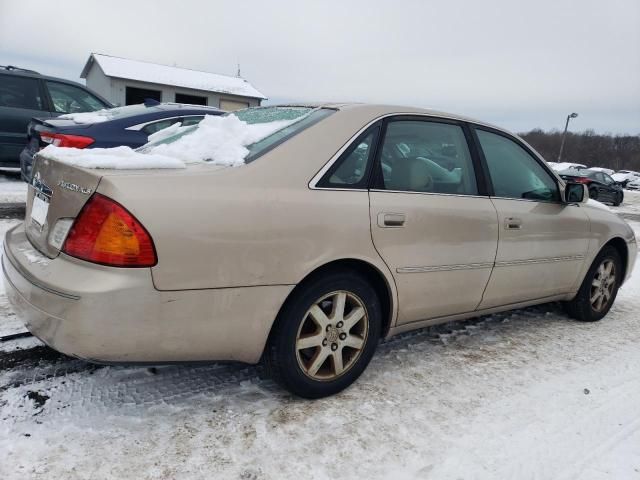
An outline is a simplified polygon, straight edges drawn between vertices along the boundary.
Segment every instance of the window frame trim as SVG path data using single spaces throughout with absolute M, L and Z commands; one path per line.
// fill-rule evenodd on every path
M 495 128 L 489 126 L 470 123 L 469 124 L 473 138 L 484 171 L 486 176 L 489 193 L 490 198 L 541 203 L 568 205 L 564 200 L 564 189 L 565 185 L 561 178 L 551 169 L 543 158 L 523 141 L 516 136 Z M 496 195 L 486 159 L 480 140 L 477 134 L 478 130 L 494 134 L 505 138 L 515 143 L 519 146 L 546 172 L 547 172 L 558 188 L 559 200 L 549 200 L 508 197 Z
M 490 185 L 483 168 L 470 122 L 452 117 L 418 112 L 397 112 L 380 115 L 372 119 L 353 134 L 345 143 L 323 166 L 310 180 L 307 185 L 310 190 L 359 191 L 366 190 L 362 188 L 349 188 L 319 187 L 318 184 L 327 172 L 341 157 L 344 152 L 366 131 L 376 123 L 381 123 L 381 129 L 378 134 L 375 156 L 367 190 L 379 192 L 433 195 L 460 196 L 470 198 L 488 198 Z M 408 118 L 419 121 L 429 121 L 437 123 L 447 123 L 460 126 L 463 130 L 475 173 L 478 195 L 465 194 L 429 192 L 401 191 L 378 189 L 375 184 L 379 162 L 379 155 L 386 130 L 386 122 L 390 119 L 394 119 L 399 117 Z

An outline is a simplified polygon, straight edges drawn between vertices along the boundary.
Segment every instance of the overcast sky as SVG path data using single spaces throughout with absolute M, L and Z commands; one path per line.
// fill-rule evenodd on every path
M 273 101 L 310 100 L 358 101 L 423 106 L 472 116 L 515 130 L 563 128 L 566 115 L 575 110 L 580 116 L 570 124 L 573 130 L 640 134 L 640 0 L 577 0 L 387 1 L 280 1 L 128 0 L 52 2 L 23 0 L 0 0 L 0 64 L 12 64 L 79 81 L 79 74 L 90 51 L 232 75 L 240 62 L 242 75 Z

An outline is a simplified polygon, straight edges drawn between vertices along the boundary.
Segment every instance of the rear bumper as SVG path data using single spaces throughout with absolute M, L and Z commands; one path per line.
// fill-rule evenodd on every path
M 2 260 L 7 296 L 17 315 L 34 335 L 53 348 L 66 354 L 98 362 L 136 362 L 155 363 L 189 361 L 232 360 L 253 363 L 259 361 L 273 321 L 280 307 L 293 286 L 276 286 L 161 292 L 153 287 L 150 269 L 113 268 L 91 264 L 63 255 L 51 260 L 35 250 L 26 237 L 24 228 L 20 225 L 7 232 Z

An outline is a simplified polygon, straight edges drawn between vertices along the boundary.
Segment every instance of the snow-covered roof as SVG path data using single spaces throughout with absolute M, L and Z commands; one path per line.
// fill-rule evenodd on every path
M 242 78 L 223 75 L 152 63 L 127 59 L 92 52 L 82 71 L 80 77 L 85 79 L 94 61 L 98 63 L 106 76 L 174 86 L 261 99 L 266 99 L 267 97 Z

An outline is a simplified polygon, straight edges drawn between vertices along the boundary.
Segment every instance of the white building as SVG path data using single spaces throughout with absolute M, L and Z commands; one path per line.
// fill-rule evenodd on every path
M 117 105 L 129 105 L 143 102 L 145 98 L 150 98 L 163 102 L 173 102 L 213 106 L 229 111 L 259 105 L 266 97 L 248 82 L 241 78 L 133 60 L 101 54 L 92 53 L 86 63 L 80 76 L 85 79 L 88 87 Z

